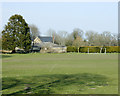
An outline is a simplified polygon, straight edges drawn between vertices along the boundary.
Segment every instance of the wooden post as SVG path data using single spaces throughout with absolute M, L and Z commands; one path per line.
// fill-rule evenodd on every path
M 54 43 L 54 34 L 52 38 L 53 38 L 53 45 Z

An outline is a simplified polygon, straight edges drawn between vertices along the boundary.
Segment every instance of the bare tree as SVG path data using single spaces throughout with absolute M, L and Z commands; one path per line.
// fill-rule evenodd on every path
M 40 33 L 40 32 L 37 26 L 33 24 L 31 24 L 30 26 L 29 24 L 31 35 L 32 39 L 34 39 L 41 34 Z
M 67 34 L 67 32 L 65 31 L 60 31 L 56 32 L 55 30 L 51 29 L 50 29 L 47 31 L 48 35 L 52 36 L 54 39 L 54 43 L 56 43 L 56 44 L 64 46 L 66 42 Z
M 111 46 L 111 42 L 112 36 L 110 32 L 109 31 L 105 31 L 100 35 L 102 35 L 101 39 L 103 40 L 102 44 L 105 46 Z
M 76 39 L 78 35 L 79 37 L 80 35 L 81 39 L 84 33 L 83 30 L 79 29 L 80 28 L 75 28 L 73 31 L 72 35 L 74 39 Z
M 111 45 L 112 46 L 118 46 L 118 34 L 112 34 Z
M 53 37 L 54 41 L 54 43 L 59 44 L 60 44 L 61 40 L 60 42 L 61 38 L 57 32 L 56 34 L 56 31 L 52 29 L 49 29 L 47 32 L 48 35 L 52 37 Z
M 83 46 L 84 46 L 84 42 L 80 36 L 77 36 L 75 40 L 73 42 L 73 46 L 77 47 L 78 51 L 79 54 L 79 48 Z
M 65 45 L 68 46 L 72 46 L 74 39 L 72 34 L 68 34 L 66 38 Z
M 58 33 L 60 41 L 60 45 L 65 46 L 66 42 L 67 34 L 68 36 L 67 31 L 59 31 Z
M 117 45 L 118 41 L 118 36 L 116 35 L 111 34 L 109 31 L 104 31 L 103 33 L 99 34 L 97 32 L 91 31 L 87 31 L 86 34 L 87 39 L 89 43 L 89 45 L 98 46 L 117 46 L 118 44 Z
M 56 34 L 56 31 L 54 29 L 50 29 L 47 31 L 47 35 L 51 36 L 51 37 Z
M 86 35 L 88 42 L 89 46 L 94 45 L 95 44 L 95 40 L 97 35 L 97 32 L 91 31 L 87 31 L 85 35 Z

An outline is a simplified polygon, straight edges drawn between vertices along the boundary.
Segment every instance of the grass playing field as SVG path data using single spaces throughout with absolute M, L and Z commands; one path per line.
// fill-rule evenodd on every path
M 118 92 L 118 54 L 84 54 L 72 53 L 52 54 L 43 54 L 37 53 L 31 54 L 33 53 L 29 54 L 4 54 L 2 58 L 2 81 L 3 79 L 2 84 L 3 94 L 32 94 L 36 93 L 43 94 L 117 94 Z

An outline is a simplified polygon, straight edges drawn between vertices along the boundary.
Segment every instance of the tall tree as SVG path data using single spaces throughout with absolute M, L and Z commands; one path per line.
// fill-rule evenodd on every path
M 61 31 L 55 32 L 55 30 L 51 29 L 50 29 L 47 31 L 48 35 L 52 36 L 54 40 L 54 43 L 64 46 L 66 41 L 67 33 L 66 31 Z
M 88 42 L 89 46 L 96 44 L 95 43 L 95 39 L 96 37 L 94 36 L 97 36 L 97 33 L 93 31 L 87 31 L 85 35 L 86 35 Z
M 65 45 L 68 46 L 72 46 L 74 39 L 72 35 L 70 34 L 68 34 L 66 38 L 66 40 Z
M 60 45 L 65 46 L 66 42 L 66 40 L 68 33 L 65 31 L 59 31 L 58 33 L 59 37 L 59 41 Z
M 118 34 L 112 34 L 111 42 L 111 46 L 118 46 Z
M 74 41 L 79 35 L 82 39 L 83 34 L 84 34 L 83 30 L 79 29 L 80 28 L 75 28 L 73 31 L 72 36 L 73 34 Z
M 22 48 L 26 51 L 24 52 L 28 52 L 31 47 L 31 43 L 30 30 L 27 23 L 26 22 L 21 15 L 18 15 L 16 14 L 12 16 L 9 18 L 9 21 L 2 32 L 2 48 L 6 50 L 11 50 L 15 51 L 16 46 L 17 47 Z
M 58 44 L 58 35 L 54 29 L 50 29 L 47 31 L 47 35 L 48 35 L 53 38 L 53 43 L 54 43 Z
M 84 33 L 83 30 L 82 30 L 78 28 L 74 28 L 73 32 L 69 34 L 67 34 L 65 40 L 65 44 L 66 46 L 70 46 L 73 45 L 73 42 L 76 41 L 76 38 L 79 37 L 82 39 Z
M 32 24 L 30 26 L 29 24 L 31 36 L 33 40 L 38 36 L 40 35 L 40 32 L 36 25 Z
M 79 48 L 83 46 L 84 46 L 84 42 L 80 36 L 77 36 L 75 40 L 73 42 L 73 46 L 77 47 L 78 51 L 79 54 Z

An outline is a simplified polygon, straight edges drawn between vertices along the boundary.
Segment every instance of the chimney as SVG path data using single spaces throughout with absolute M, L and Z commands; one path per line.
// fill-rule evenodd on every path
M 53 45 L 54 43 L 54 34 L 52 38 L 53 38 Z

